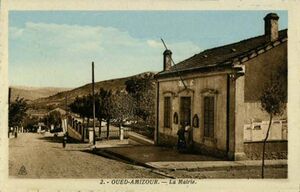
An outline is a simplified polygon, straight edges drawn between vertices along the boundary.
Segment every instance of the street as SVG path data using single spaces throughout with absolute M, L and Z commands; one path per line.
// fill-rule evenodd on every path
M 45 135 L 33 133 L 22 133 L 24 134 L 19 134 L 17 138 L 10 139 L 9 148 L 9 174 L 11 177 L 24 178 L 164 178 L 161 176 L 154 173 L 149 169 L 138 166 L 136 166 L 113 160 L 89 153 L 88 144 L 75 143 L 67 144 L 67 148 L 63 149 L 61 139 L 61 137 L 55 138 L 49 133 L 45 133 Z
M 49 133 L 42 134 L 30 133 L 24 133 L 17 136 L 19 137 L 10 139 L 9 148 L 9 175 L 14 178 L 192 178 L 196 179 L 217 178 L 261 178 L 261 172 L 260 167 L 254 168 L 219 170 L 177 170 L 153 169 L 135 165 L 118 160 L 115 160 L 98 155 L 90 153 L 89 146 L 88 144 L 78 143 L 68 143 L 65 149 L 62 146 L 62 137 L 53 137 L 53 135 Z M 265 178 L 287 178 L 287 167 L 267 167 L 265 173 Z

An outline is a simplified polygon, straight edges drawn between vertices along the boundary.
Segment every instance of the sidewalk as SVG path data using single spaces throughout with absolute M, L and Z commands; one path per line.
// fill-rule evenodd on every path
M 255 161 L 251 160 L 241 161 L 226 161 L 214 157 L 197 154 L 193 154 L 179 153 L 177 150 L 169 148 L 156 146 L 127 146 L 125 145 L 121 147 L 102 147 L 94 149 L 94 153 L 101 155 L 108 156 L 111 158 L 115 157 L 118 160 L 124 160 L 132 163 L 150 168 L 172 170 L 178 170 L 199 171 L 204 170 L 206 171 L 215 170 L 242 169 L 260 167 L 262 162 L 261 160 Z M 265 167 L 287 167 L 287 160 L 265 160 Z
M 146 163 L 148 167 L 149 166 L 158 169 L 178 170 L 199 171 L 223 170 L 232 169 L 249 169 L 259 167 L 261 167 L 263 161 L 259 160 L 248 160 L 246 161 L 204 161 L 200 162 L 195 161 L 187 162 L 152 162 Z M 265 162 L 265 166 L 268 167 L 272 167 L 276 168 L 281 167 L 286 167 L 287 165 L 287 160 L 266 160 Z

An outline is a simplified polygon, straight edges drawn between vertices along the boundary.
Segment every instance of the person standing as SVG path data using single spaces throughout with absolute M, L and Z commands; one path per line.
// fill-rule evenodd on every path
M 68 136 L 68 132 L 66 132 L 63 137 L 63 148 L 65 148 L 67 143 Z
M 193 144 L 192 132 L 192 129 L 188 122 L 186 122 L 185 125 L 185 130 L 184 135 L 186 143 L 186 148 L 189 152 L 192 148 Z
M 186 146 L 185 133 L 185 129 L 183 125 L 178 131 L 177 133 L 178 137 L 177 148 L 180 152 L 185 150 Z

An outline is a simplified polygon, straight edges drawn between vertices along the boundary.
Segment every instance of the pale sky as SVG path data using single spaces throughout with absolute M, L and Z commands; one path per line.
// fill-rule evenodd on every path
M 259 35 L 264 34 L 264 22 L 263 18 L 269 11 L 84 11 L 9 11 L 9 85 L 47 87 L 77 87 L 91 82 L 91 62 L 95 61 L 95 80 L 98 81 L 128 76 L 148 71 L 161 71 L 163 66 L 162 60 L 163 46 L 159 38 L 163 38 L 173 53 L 173 58 L 176 63 L 206 49 L 238 41 Z M 279 14 L 279 29 L 287 28 L 288 19 L 287 11 L 271 11 Z

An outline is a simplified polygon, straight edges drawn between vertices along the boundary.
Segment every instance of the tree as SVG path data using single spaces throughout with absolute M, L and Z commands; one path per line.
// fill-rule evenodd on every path
M 83 103 L 84 101 L 83 108 L 83 116 L 87 118 L 87 127 L 89 127 L 89 124 L 90 120 L 93 116 L 93 97 L 90 93 L 89 95 L 83 97 Z
M 279 116 L 283 114 L 286 106 L 287 98 L 286 81 L 286 77 L 287 71 L 283 69 L 279 69 L 276 75 L 272 77 L 270 82 L 265 84 L 265 88 L 260 98 L 261 105 L 262 109 L 268 113 L 269 115 L 269 122 L 267 131 L 264 141 L 263 139 L 263 144 L 262 165 L 262 178 L 264 178 L 264 170 L 265 152 L 265 148 L 267 140 L 269 136 L 269 134 L 272 122 L 274 116 Z
M 84 96 L 80 97 L 76 97 L 76 98 L 69 106 L 71 111 L 79 115 L 82 119 L 82 123 L 84 126 L 85 122 L 85 118 L 87 118 L 87 122 L 86 127 L 89 127 L 89 122 L 91 117 L 92 119 L 93 115 L 93 98 L 91 94 Z
M 61 113 L 58 111 L 53 111 L 51 112 L 45 117 L 44 122 L 46 122 L 48 126 L 55 125 L 53 126 L 57 127 L 61 125 Z
M 25 116 L 27 117 L 23 120 L 23 124 L 24 128 L 27 132 L 29 131 L 33 132 L 31 131 L 34 131 L 36 124 L 37 126 L 40 121 L 38 117 L 32 116 Z
M 27 108 L 28 110 L 28 105 L 25 99 L 17 97 L 11 104 L 10 102 L 9 111 L 9 127 L 21 126 L 21 125 L 27 114 L 26 115 Z
M 133 97 L 134 103 L 134 114 L 148 124 L 154 124 L 154 113 L 155 109 L 154 108 L 155 102 L 154 97 L 155 99 L 155 92 L 153 80 L 153 75 L 149 74 L 150 75 L 146 74 L 143 76 L 137 76 L 133 77 L 125 82 L 126 87 L 126 91 L 130 94 L 129 95 Z
M 95 104 L 96 118 L 98 119 L 99 123 L 99 138 L 101 135 L 101 130 L 102 120 L 105 119 L 104 101 L 107 94 L 107 91 L 102 88 L 101 88 L 99 92 L 95 94 Z
M 98 116 L 102 116 L 106 121 L 107 125 L 107 140 L 109 137 L 109 129 L 110 123 L 112 116 L 112 94 L 111 90 L 104 90 L 102 87 L 99 94 L 100 96 L 99 100 L 100 98 L 99 112 Z
M 74 101 L 69 105 L 70 109 L 72 112 L 78 114 L 83 120 L 83 124 L 84 122 L 84 120 L 86 116 L 85 108 L 86 108 L 85 104 L 86 106 L 85 96 L 83 97 L 76 97 Z
M 112 118 L 116 120 L 119 126 L 120 129 L 122 125 L 122 124 L 125 119 L 129 119 L 132 118 L 133 114 L 133 99 L 124 91 L 117 91 L 116 93 L 112 95 Z

